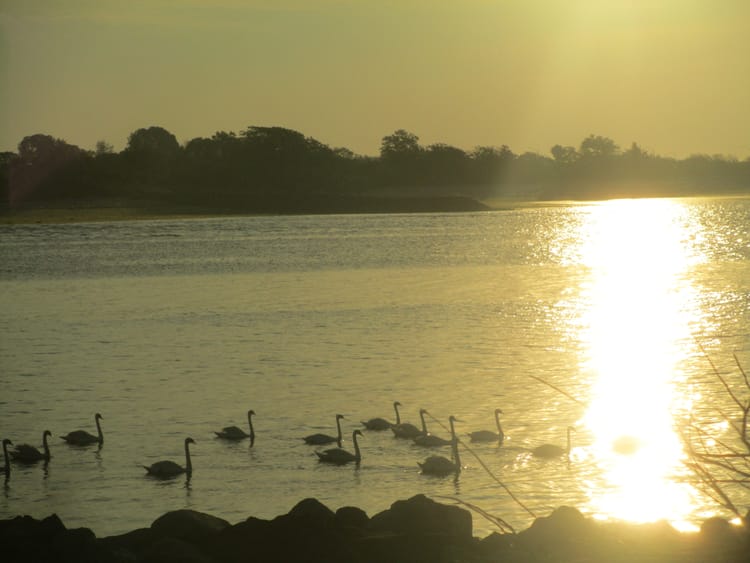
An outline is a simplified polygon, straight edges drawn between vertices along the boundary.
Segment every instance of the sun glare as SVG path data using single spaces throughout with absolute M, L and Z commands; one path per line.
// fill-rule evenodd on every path
M 591 489 L 591 509 L 599 515 L 639 522 L 667 519 L 679 525 L 692 510 L 691 489 L 673 479 L 682 472 L 682 446 L 674 428 L 674 414 L 689 409 L 690 399 L 681 383 L 680 365 L 694 345 L 690 336 L 692 289 L 682 273 L 699 258 L 690 249 L 690 227 L 681 203 L 667 200 L 608 201 L 593 208 L 582 233 L 582 259 L 592 272 L 583 291 L 588 308 L 583 314 L 580 337 L 586 349 L 582 371 L 592 377 L 591 402 L 583 421 L 594 437 L 593 456 L 601 467 L 604 483 Z

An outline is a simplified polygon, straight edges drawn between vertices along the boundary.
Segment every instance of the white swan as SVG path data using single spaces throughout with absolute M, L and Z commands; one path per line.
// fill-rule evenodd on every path
M 502 445 L 504 438 L 504 433 L 501 426 L 499 415 L 502 414 L 502 410 L 498 408 L 494 411 L 495 420 L 497 428 L 497 432 L 486 430 L 475 431 L 468 434 L 471 442 L 497 442 Z
M 569 456 L 571 449 L 571 432 L 576 429 L 572 426 L 567 426 L 567 443 L 566 448 L 551 444 L 545 444 L 537 447 L 532 450 L 532 454 L 536 457 L 550 459 L 564 455 Z
M 99 421 L 103 418 L 101 414 L 97 413 L 95 415 L 95 422 L 97 427 L 98 435 L 97 437 L 83 430 L 78 430 L 71 432 L 64 436 L 59 436 L 69 444 L 82 446 L 97 443 L 101 445 L 103 444 L 103 435 Z
M 189 444 L 195 444 L 194 440 L 189 437 L 185 439 L 184 445 L 186 461 L 185 468 L 172 461 L 160 461 L 155 463 L 150 466 L 142 466 L 147 470 L 147 475 L 162 479 L 171 478 L 184 473 L 190 478 L 192 474 L 192 466 L 189 448 Z
M 256 414 L 252 409 L 247 412 L 249 428 L 250 432 L 248 433 L 236 426 L 232 426 L 224 427 L 220 432 L 214 432 L 218 438 L 229 440 L 241 440 L 246 438 L 250 438 L 250 446 L 254 446 L 255 435 L 252 420 L 252 416 Z
M 452 447 L 453 461 L 442 456 L 431 456 L 421 463 L 418 462 L 422 474 L 428 475 L 443 476 L 451 474 L 458 474 L 461 470 L 461 463 L 458 448 L 458 440 L 455 433 L 454 422 L 457 420 L 452 414 L 449 419 L 452 441 Z
M 377 417 L 378 418 L 373 418 L 367 421 L 361 421 L 361 423 L 367 430 L 371 430 L 378 431 L 386 430 L 396 425 L 400 424 L 400 416 L 398 411 L 398 407 L 401 404 L 397 401 L 393 403 L 396 416 L 396 424 L 392 423 L 383 418 Z
M 452 444 L 452 440 L 445 439 L 434 435 L 428 432 L 425 424 L 424 415 L 429 413 L 424 409 L 420 409 L 420 416 L 422 419 L 424 432 L 414 438 L 413 440 L 416 445 L 427 447 L 434 447 L 450 445 Z
M 305 443 L 311 445 L 324 445 L 336 442 L 340 449 L 342 446 L 342 435 L 340 423 L 341 419 L 346 418 L 341 414 L 336 414 L 337 437 L 332 436 L 320 433 L 310 435 L 303 438 Z
M 14 461 L 22 463 L 35 463 L 42 460 L 49 461 L 51 457 L 47 439 L 47 437 L 53 434 L 48 430 L 43 431 L 43 452 L 40 452 L 36 447 L 26 444 L 21 444 L 15 447 L 15 450 L 11 452 L 11 456 Z
M 338 465 L 342 465 L 352 462 L 359 464 L 361 460 L 361 452 L 357 440 L 357 436 L 363 436 L 362 432 L 358 429 L 353 431 L 352 436 L 352 440 L 354 445 L 355 453 L 353 454 L 341 448 L 334 448 L 319 452 L 315 452 L 318 457 L 320 462 L 330 463 Z
M 421 430 L 412 424 L 408 423 L 399 423 L 391 428 L 394 434 L 394 436 L 398 438 L 413 439 L 420 435 L 427 434 L 426 424 L 424 418 L 424 409 L 420 409 L 420 415 L 422 427 Z

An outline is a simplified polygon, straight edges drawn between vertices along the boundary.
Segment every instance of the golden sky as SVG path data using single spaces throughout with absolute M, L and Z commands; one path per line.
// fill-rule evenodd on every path
M 44 132 L 91 150 L 98 139 L 108 141 L 120 150 L 133 130 L 159 124 L 183 142 L 221 130 L 239 131 L 250 125 L 290 127 L 334 147 L 347 147 L 360 154 L 377 154 L 382 137 L 402 127 L 418 135 L 422 144 L 444 142 L 468 150 L 477 145 L 508 145 L 517 153 L 529 150 L 547 154 L 552 144 L 576 145 L 590 133 L 608 136 L 625 148 L 635 141 L 650 152 L 682 158 L 697 152 L 750 158 L 750 0 L 0 0 L 0 150 L 14 150 L 23 136 Z

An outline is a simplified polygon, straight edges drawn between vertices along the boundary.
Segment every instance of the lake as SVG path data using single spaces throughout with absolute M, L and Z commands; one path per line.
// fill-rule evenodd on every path
M 52 430 L 52 459 L 47 467 L 14 465 L 0 497 L 0 517 L 58 514 L 68 526 L 89 526 L 101 537 L 145 526 L 167 510 L 189 507 L 237 522 L 249 516 L 268 518 L 285 513 L 304 497 L 316 497 L 332 509 L 354 504 L 373 514 L 417 493 L 474 504 L 520 529 L 560 505 L 572 505 L 592 516 L 641 522 L 663 519 L 688 530 L 709 515 L 727 515 L 695 484 L 678 431 L 691 421 L 718 439 L 732 440 L 732 430 L 719 412 L 737 413 L 708 360 L 745 399 L 748 394 L 733 356 L 750 368 L 750 198 L 629 200 L 522 208 L 479 213 L 236 217 L 73 224 L 0 226 L 0 437 L 40 446 L 43 430 Z M 458 479 L 422 476 L 416 463 L 435 453 L 449 456 L 449 447 L 433 451 L 393 437 L 391 432 L 364 431 L 360 467 L 323 465 L 301 437 L 317 432 L 335 434 L 335 414 L 343 414 L 344 448 L 352 450 L 351 432 L 376 415 L 393 420 L 392 402 L 400 401 L 402 420 L 418 424 L 418 409 L 427 408 L 429 430 L 448 438 L 447 418 L 454 414 L 464 468 Z M 184 464 L 183 441 L 192 436 L 193 479 L 152 480 L 141 467 L 166 458 Z M 104 447 L 70 447 L 58 437 L 79 428 L 95 433 L 94 412 L 103 414 Z M 256 443 L 219 441 L 212 432 L 228 425 L 247 426 L 247 409 L 255 410 Z M 570 459 L 537 460 L 528 450 L 545 442 L 565 446 L 567 426 L 574 426 Z M 501 407 L 505 444 L 470 444 L 467 432 L 494 428 L 493 409 Z M 475 535 L 485 535 L 496 528 L 475 513 Z M 750 493 L 727 488 L 744 511 L 750 503 Z M 621 454 L 614 446 L 623 438 L 636 444 L 635 451 Z

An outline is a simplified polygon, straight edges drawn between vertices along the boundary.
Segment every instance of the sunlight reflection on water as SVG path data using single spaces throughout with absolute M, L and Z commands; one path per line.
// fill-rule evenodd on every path
M 683 447 L 675 430 L 676 418 L 690 410 L 691 401 L 679 366 L 696 348 L 690 329 L 699 316 L 689 278 L 681 275 L 702 259 L 688 241 L 695 239 L 697 226 L 688 220 L 686 207 L 675 200 L 636 200 L 607 202 L 595 208 L 583 226 L 582 261 L 590 268 L 591 276 L 583 289 L 589 308 L 582 312 L 580 338 L 586 348 L 581 369 L 593 379 L 589 407 L 582 421 L 594 437 L 592 449 L 606 486 L 590 489 L 590 509 L 599 515 L 639 522 L 666 519 L 681 527 L 687 527 L 687 519 L 695 508 L 692 489 L 675 479 L 685 474 Z

